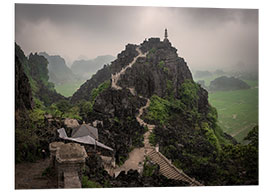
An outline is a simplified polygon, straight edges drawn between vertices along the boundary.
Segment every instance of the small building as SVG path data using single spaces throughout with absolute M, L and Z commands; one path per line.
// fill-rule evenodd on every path
M 73 130 L 71 136 L 72 137 L 68 137 L 64 128 L 58 129 L 59 137 L 62 139 L 76 142 L 78 143 L 92 145 L 106 149 L 112 152 L 113 152 L 113 149 L 105 145 L 98 141 L 98 129 L 91 126 L 88 124 L 83 124 L 78 127 L 74 129 Z
M 85 124 L 85 123 L 81 125 L 80 125 L 74 129 L 72 131 L 71 137 L 74 138 L 76 138 L 86 136 L 88 135 L 98 141 L 98 129 L 94 127 L 90 126 L 90 124 Z

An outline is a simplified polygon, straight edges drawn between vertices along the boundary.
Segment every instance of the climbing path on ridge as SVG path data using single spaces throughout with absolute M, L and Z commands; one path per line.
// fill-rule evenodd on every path
M 147 131 L 144 135 L 144 148 L 136 148 L 129 153 L 129 157 L 122 166 L 118 167 L 119 168 L 114 169 L 113 173 L 117 176 L 122 170 L 126 172 L 131 169 L 139 170 L 139 166 L 144 162 L 146 156 L 150 158 L 153 162 L 159 165 L 161 174 L 170 179 L 179 180 L 184 181 L 188 183 L 192 186 L 202 186 L 204 185 L 192 178 L 187 175 L 181 170 L 180 170 L 173 165 L 170 160 L 169 160 L 152 146 L 149 141 L 149 137 L 155 127 L 155 125 L 148 124 L 141 119 L 142 113 L 143 115 L 144 110 L 148 108 L 150 104 L 150 98 L 143 98 L 147 100 L 147 103 L 139 109 L 139 113 L 136 117 L 136 121 L 137 120 L 141 126 L 147 127 Z M 111 75 L 112 82 L 111 87 L 118 90 L 122 90 L 122 87 L 118 86 L 117 83 L 121 75 L 125 74 L 126 70 L 132 67 L 133 65 L 139 57 L 146 57 L 147 52 L 143 55 L 139 47 L 137 47 L 136 50 L 139 54 L 135 57 L 131 63 L 125 67 L 119 72 Z M 135 95 L 135 88 L 128 88 L 133 95 Z
M 148 53 L 143 54 L 140 49 L 141 48 L 137 47 L 136 50 L 139 54 L 135 57 L 131 63 L 125 67 L 121 69 L 121 71 L 115 74 L 112 74 L 111 76 L 112 82 L 111 87 L 115 89 L 120 90 L 123 88 L 119 86 L 118 87 L 117 83 L 123 73 L 124 75 L 126 71 L 129 67 L 130 69 L 139 57 L 146 57 L 146 54 Z M 135 95 L 135 89 L 133 88 L 128 88 L 133 95 Z

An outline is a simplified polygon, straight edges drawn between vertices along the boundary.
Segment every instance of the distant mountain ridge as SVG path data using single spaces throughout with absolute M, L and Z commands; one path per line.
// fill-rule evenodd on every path
M 115 58 L 114 56 L 110 55 L 101 55 L 103 56 L 98 56 L 94 59 L 87 60 L 81 59 L 83 60 L 75 60 L 72 65 L 71 68 L 72 72 L 77 75 L 86 80 L 91 78 L 91 75 L 95 74 L 95 73 L 105 65 L 111 63 Z
M 80 78 L 74 74 L 71 70 L 66 64 L 65 59 L 58 55 L 50 55 L 45 52 L 40 52 L 39 55 L 44 56 L 48 61 L 49 80 L 55 84 L 61 84 L 69 82 L 73 82 L 79 80 Z
M 40 101 L 46 106 L 48 106 L 55 102 L 66 99 L 64 97 L 56 92 L 54 88 L 54 84 L 53 83 L 49 81 L 48 63 L 47 59 L 43 56 L 39 55 L 36 52 L 35 54 L 31 53 L 28 58 L 24 55 L 24 53 L 20 47 L 20 46 L 15 43 L 15 54 L 17 62 L 15 63 L 17 64 L 21 63 L 23 67 L 24 72 L 28 79 L 28 81 L 31 87 L 32 88 L 28 89 L 31 94 L 29 95 L 33 96 L 34 102 Z

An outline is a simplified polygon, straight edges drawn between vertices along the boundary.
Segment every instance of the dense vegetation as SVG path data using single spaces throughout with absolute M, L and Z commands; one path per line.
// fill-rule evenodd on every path
M 186 173 L 207 185 L 222 185 L 245 184 L 258 184 L 257 166 L 258 152 L 258 147 L 255 145 L 257 138 L 252 136 L 258 135 L 258 129 L 254 129 L 252 133 L 246 139 L 251 144 L 245 145 L 236 144 L 232 138 L 225 135 L 217 124 L 217 114 L 216 109 L 210 106 L 206 117 L 202 114 L 198 112 L 198 85 L 191 81 L 187 81 L 182 84 L 180 95 L 178 99 L 162 98 L 155 95 L 151 96 L 151 103 L 145 117 L 150 121 L 154 122 L 159 126 L 155 128 L 153 133 L 150 137 L 150 142 L 154 145 L 158 143 L 160 147 L 160 151 L 174 163 L 178 167 Z M 248 159 L 253 159 L 251 164 Z M 236 175 L 230 178 L 230 175 Z
M 69 104 L 65 98 L 57 93 L 54 88 L 54 84 L 48 81 L 49 78 L 47 66 L 48 62 L 44 57 L 37 54 L 30 54 L 27 59 L 20 47 L 16 44 L 15 45 L 16 82 L 17 80 L 19 86 L 16 86 L 16 93 L 21 93 L 21 95 L 17 95 L 25 98 L 21 99 L 16 97 L 15 136 L 15 149 L 16 157 L 15 155 L 16 162 L 29 161 L 34 161 L 41 156 L 41 150 L 44 149 L 48 152 L 48 144 L 56 139 L 56 134 L 55 129 L 62 126 L 61 118 L 68 116 L 78 118 L 77 113 Z M 54 115 L 55 120 L 49 121 L 48 120 L 45 115 L 50 113 Z M 18 74 L 25 74 L 26 77 L 20 76 L 18 78 Z M 23 67 L 18 69 L 19 66 Z M 22 105 L 26 103 L 27 102 L 27 105 Z M 28 95 L 28 98 L 24 97 Z

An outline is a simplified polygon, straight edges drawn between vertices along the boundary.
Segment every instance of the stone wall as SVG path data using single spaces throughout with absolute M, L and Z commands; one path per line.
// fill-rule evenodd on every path
M 65 144 L 62 142 L 54 142 L 50 144 L 51 162 L 52 167 L 57 171 L 58 181 L 58 188 L 81 188 L 81 184 L 82 172 L 85 165 L 85 159 L 87 156 L 87 154 L 84 147 L 76 143 L 69 143 Z

